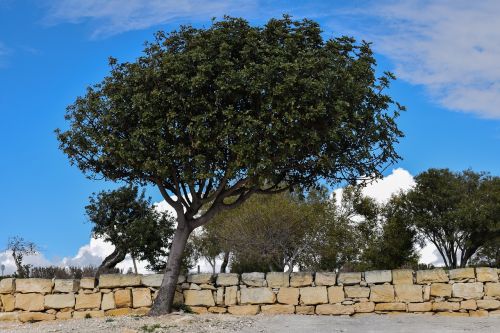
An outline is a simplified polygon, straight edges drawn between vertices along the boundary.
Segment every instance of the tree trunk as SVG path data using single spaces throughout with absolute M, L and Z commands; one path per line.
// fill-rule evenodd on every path
M 134 258 L 134 255 L 131 255 L 132 260 L 134 268 L 134 272 L 137 276 L 138 272 L 135 256 Z
M 115 249 L 110 255 L 105 258 L 99 267 L 96 273 L 96 277 L 98 277 L 103 273 L 113 268 L 119 263 L 125 259 L 126 255 L 127 254 L 121 251 L 117 248 L 115 248 Z
M 174 298 L 184 250 L 191 231 L 185 222 L 181 227 L 181 223 L 179 223 L 174 235 L 165 270 L 161 286 L 156 299 L 149 314 L 151 316 L 156 316 L 169 313 L 172 311 L 172 306 Z
M 225 254 L 224 255 L 220 270 L 221 273 L 226 273 L 227 266 L 229 262 L 229 257 L 230 253 L 231 252 L 227 251 L 223 253 Z

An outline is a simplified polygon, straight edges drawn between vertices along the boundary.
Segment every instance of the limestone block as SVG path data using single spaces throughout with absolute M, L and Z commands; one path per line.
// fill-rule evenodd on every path
M 284 272 L 270 272 L 266 274 L 266 279 L 268 287 L 274 288 L 281 287 L 288 287 L 289 285 L 289 274 Z
M 248 286 L 261 287 L 265 287 L 267 284 L 264 273 L 257 272 L 253 272 L 251 273 L 244 273 L 241 275 L 241 279 L 244 284 Z
M 200 314 L 204 314 L 208 313 L 208 309 L 205 307 L 195 306 L 191 306 L 190 308 L 193 313 Z
M 293 287 L 302 287 L 311 286 L 313 281 L 313 277 L 312 273 L 308 272 L 292 272 L 290 276 L 290 286 Z
M 375 304 L 375 311 L 406 311 L 406 304 L 404 303 L 398 302 L 394 303 L 390 302 L 392 303 L 379 303 Z
M 296 306 L 292 305 L 274 304 L 272 305 L 262 305 L 261 308 L 261 313 L 266 314 L 294 314 L 295 312 L 295 307 Z
M 477 305 L 476 300 L 472 299 L 468 300 L 462 301 L 460 303 L 460 309 L 471 310 L 475 310 L 477 309 Z
M 430 302 L 423 302 L 421 303 L 408 303 L 408 312 L 428 312 L 432 311 L 432 303 Z
M 486 310 L 478 310 L 474 311 L 469 311 L 469 316 L 472 317 L 488 317 L 489 315 L 488 311 Z
M 254 315 L 258 314 L 260 309 L 259 305 L 237 305 L 233 306 L 229 306 L 227 311 L 231 314 L 236 315 Z
M 438 312 L 434 314 L 438 316 L 451 317 L 469 317 L 469 314 L 466 312 Z
M 202 289 L 199 285 L 192 283 L 191 283 L 189 287 L 190 290 L 200 290 Z
M 237 297 L 238 287 L 236 286 L 232 286 L 230 287 L 226 287 L 225 289 L 224 304 L 227 306 L 236 305 L 237 303 Z
M 114 295 L 115 304 L 117 308 L 123 308 L 132 307 L 132 298 L 130 289 L 124 289 L 120 290 L 115 290 Z
M 413 271 L 408 269 L 394 269 L 396 270 L 392 270 L 392 276 L 393 282 L 391 282 L 395 285 L 404 284 L 413 284 Z
M 384 283 L 388 282 L 389 284 L 392 280 L 392 274 L 391 270 L 376 270 L 374 271 L 369 271 L 365 272 L 365 282 L 371 284 Z
M 44 296 L 41 294 L 31 293 L 26 294 L 15 294 L 15 308 L 27 311 L 44 311 Z
M 161 285 L 163 278 L 163 274 L 149 274 L 147 275 L 143 275 L 141 278 L 141 283 L 143 286 L 150 287 L 158 288 L 162 286 Z
M 212 292 L 209 290 L 202 290 L 198 291 L 194 290 L 185 290 L 184 293 L 185 304 L 187 305 L 194 306 L 215 306 L 215 304 Z
M 339 286 L 328 287 L 328 295 L 329 303 L 339 303 L 343 301 L 344 301 L 345 297 L 343 287 Z
M 116 307 L 116 306 L 113 293 L 108 293 L 103 295 L 102 297 L 101 310 L 106 310 L 115 309 Z
M 0 295 L 0 298 L 3 305 L 3 308 L 5 312 L 9 312 L 14 311 L 15 307 L 15 296 L 10 294 L 6 294 L 4 295 Z
M 176 290 L 175 294 L 174 295 L 174 301 L 173 299 L 174 304 L 184 304 L 184 297 L 183 293 Z M 157 297 L 152 297 L 154 301 L 154 299 Z M 157 293 L 157 292 L 158 291 L 154 292 Z
M 316 314 L 323 315 L 350 315 L 354 313 L 355 312 L 354 307 L 353 305 L 328 304 L 321 304 L 316 306 Z
M 433 311 L 438 311 L 436 312 L 443 311 L 458 311 L 460 307 L 460 303 L 458 302 L 434 302 L 432 307 Z
M 425 270 L 420 270 L 416 272 L 416 280 L 417 284 L 423 284 L 437 282 L 448 282 L 449 280 L 447 273 L 441 268 L 437 268 L 439 269 Z
M 449 278 L 452 280 L 475 279 L 475 275 L 474 268 L 459 268 L 457 269 L 451 269 L 448 274 L 449 274 Z
M 315 306 L 311 306 L 304 305 L 300 306 L 296 306 L 295 308 L 295 312 L 296 314 L 307 315 L 313 315 L 315 312 Z
M 495 268 L 483 267 L 477 267 L 476 270 L 476 275 L 477 281 L 482 282 L 498 282 L 499 280 L 498 274 Z
M 215 307 L 210 307 L 208 308 L 208 312 L 213 313 L 226 313 L 227 311 L 228 310 L 224 307 L 214 306 Z
M 370 294 L 370 288 L 366 287 L 354 286 L 345 286 L 344 289 L 346 297 L 351 298 L 368 298 Z
M 221 273 L 217 275 L 216 284 L 219 286 L 229 286 L 238 285 L 239 283 L 239 275 L 234 273 Z
M 419 285 L 399 284 L 401 285 L 395 285 L 394 287 L 397 300 L 401 302 L 423 302 L 423 296 L 422 287 L 423 286 Z
M 54 288 L 53 292 L 58 293 L 56 292 L 65 293 L 69 293 L 76 292 L 78 291 L 80 286 L 80 281 L 79 280 L 71 279 L 55 279 Z
M 132 307 L 135 308 L 146 307 L 150 307 L 152 304 L 151 293 L 149 289 L 147 288 L 136 288 L 132 289 Z
M 347 285 L 355 285 L 360 283 L 361 281 L 361 273 L 359 272 L 350 272 L 348 273 L 339 273 L 338 278 L 337 280 L 338 284 Z
M 101 304 L 101 300 L 102 294 L 99 292 L 95 293 L 87 294 L 80 294 L 76 295 L 76 301 L 75 308 L 76 310 L 83 309 L 99 309 Z
M 278 302 L 283 304 L 294 305 L 298 305 L 299 303 L 299 288 L 290 288 L 284 287 L 286 288 L 280 288 L 277 297 Z
M 85 277 L 80 279 L 80 288 L 85 289 L 94 289 L 96 284 L 96 282 L 95 278 L 89 277 Z
M 215 300 L 216 305 L 224 305 L 224 287 L 221 287 L 217 288 Z
M 53 281 L 50 279 L 28 278 L 30 279 L 16 279 L 15 283 L 16 285 L 16 292 L 23 293 L 50 293 L 52 290 Z
M 271 288 L 261 287 L 263 288 L 247 288 L 241 289 L 241 304 L 273 304 L 276 300 L 276 296 L 273 292 Z
M 121 316 L 128 315 L 132 313 L 132 309 L 130 308 L 119 308 L 117 309 L 112 309 L 105 311 L 104 310 L 105 316 Z
M 104 274 L 99 276 L 99 288 L 111 288 L 128 287 L 141 286 L 141 275 L 129 274 Z
M 433 283 L 432 285 L 431 283 L 430 294 L 431 296 L 440 297 L 451 297 L 452 291 L 452 286 L 451 284 L 439 283 Z
M 486 296 L 497 297 L 499 297 L 500 295 L 500 283 L 485 283 L 484 289 L 485 293 Z
M 316 286 L 334 286 L 336 282 L 336 273 L 332 272 L 317 272 L 315 275 L 315 282 Z
M 42 321 L 55 320 L 55 315 L 41 312 L 22 312 L 18 314 L 18 320 L 24 323 L 25 322 Z
M 104 317 L 104 311 L 102 310 L 90 310 L 86 311 L 77 311 L 73 312 L 73 318 L 76 319 L 94 318 L 100 318 Z
M 73 308 L 75 305 L 75 296 L 72 292 L 67 294 L 53 294 L 45 295 L 44 304 L 44 308 L 47 309 L 54 309 Z
M 454 283 L 452 289 L 452 293 L 453 297 L 457 297 L 467 299 L 478 299 L 483 297 L 483 283 L 479 282 L 475 282 L 477 283 Z
M 429 301 L 430 299 L 430 295 L 431 287 L 430 285 L 426 285 L 424 286 L 423 287 L 423 297 L 424 301 Z
M 0 294 L 6 294 L 13 293 L 15 290 L 15 279 L 13 278 L 6 278 L 0 280 Z
M 59 320 L 64 320 L 71 319 L 72 317 L 73 311 L 71 311 L 61 312 L 61 311 L 56 313 L 56 319 Z
M 375 309 L 375 303 L 371 302 L 361 302 L 359 303 L 355 303 L 354 305 L 354 309 L 356 313 L 369 313 L 374 311 Z
M 0 322 L 3 321 L 17 321 L 18 319 L 18 312 L 0 312 Z
M 374 285 L 370 287 L 370 300 L 374 302 L 394 302 L 394 287 L 391 285 Z
M 491 310 L 495 310 L 500 308 L 500 301 L 498 300 L 476 300 L 477 306 L 478 308 L 482 309 Z
M 327 288 L 324 286 L 319 286 L 317 287 L 308 287 L 300 288 L 300 304 L 307 305 L 312 305 L 323 304 L 328 303 L 328 297 Z

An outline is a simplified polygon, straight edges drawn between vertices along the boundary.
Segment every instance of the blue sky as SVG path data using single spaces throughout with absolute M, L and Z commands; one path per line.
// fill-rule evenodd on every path
M 154 32 L 160 29 L 169 31 L 181 24 L 208 25 L 211 17 L 226 14 L 245 17 L 256 25 L 284 13 L 315 19 L 322 25 L 325 37 L 347 34 L 373 41 L 380 70 L 393 70 L 399 77 L 390 91 L 391 95 L 409 109 L 400 117 L 399 124 L 406 136 L 397 147 L 403 160 L 393 167 L 403 168 L 414 175 L 430 167 L 447 167 L 457 171 L 469 168 L 500 174 L 500 44 L 499 1 L 486 1 L 472 5 L 467 1 L 296 1 L 199 1 L 191 0 L 163 1 L 115 0 L 57 1 L 0 0 L 0 197 L 0 251 L 10 235 L 19 235 L 39 244 L 45 256 L 49 258 L 73 256 L 82 245 L 88 244 L 91 226 L 84 217 L 84 207 L 90 194 L 114 185 L 86 179 L 76 167 L 71 167 L 66 157 L 60 152 L 53 132 L 56 127 L 65 128 L 64 115 L 66 106 L 83 93 L 86 87 L 101 80 L 108 72 L 107 59 L 111 55 L 123 61 L 132 60 L 140 54 L 145 40 L 150 40 Z M 153 189 L 148 192 L 156 201 L 160 201 L 160 194 Z

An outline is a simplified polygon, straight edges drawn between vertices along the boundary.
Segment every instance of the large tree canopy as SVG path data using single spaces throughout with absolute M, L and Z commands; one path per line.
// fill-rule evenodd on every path
M 250 26 L 244 19 L 226 17 L 207 28 L 183 27 L 170 33 L 157 32 L 155 41 L 147 44 L 143 54 L 136 61 L 120 63 L 115 59 L 110 59 L 111 73 L 100 83 L 88 88 L 87 93 L 68 107 L 66 117 L 70 126 L 66 131 L 57 131 L 60 147 L 81 170 L 91 177 L 96 176 L 112 180 L 154 184 L 177 213 L 178 225 L 166 272 L 170 287 L 167 299 L 172 299 L 178 268 L 174 267 L 192 230 L 206 223 L 219 211 L 237 206 L 255 193 L 274 193 L 290 186 L 311 186 L 320 179 L 335 183 L 343 180 L 352 181 L 362 176 L 379 176 L 382 167 L 398 159 L 394 144 L 402 134 L 394 121 L 401 107 L 384 92 L 393 76 L 387 72 L 378 79 L 375 74 L 375 61 L 369 44 L 346 37 L 323 40 L 318 24 L 309 20 L 295 21 L 287 17 L 271 20 L 263 27 Z M 153 309 L 159 314 L 157 304 L 165 303 L 161 291 Z M 200 215 L 196 215 L 203 205 L 208 208 Z

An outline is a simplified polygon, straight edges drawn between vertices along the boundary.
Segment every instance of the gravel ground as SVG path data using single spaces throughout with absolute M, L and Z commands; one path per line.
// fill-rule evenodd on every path
M 500 317 L 480 318 L 459 318 L 412 314 L 393 316 L 371 315 L 349 317 L 327 316 L 311 316 L 289 315 L 266 316 L 262 315 L 252 316 L 208 315 L 172 314 L 155 318 L 126 316 L 110 318 L 80 319 L 22 324 L 16 323 L 0 322 L 0 332 L 80 332 L 84 333 L 97 332 L 141 333 L 182 332 L 196 333 L 201 332 L 213 333 L 238 332 L 246 333 L 255 332 L 283 333 L 304 332 L 312 333 L 319 332 L 413 332 L 496 332 L 500 332 Z

